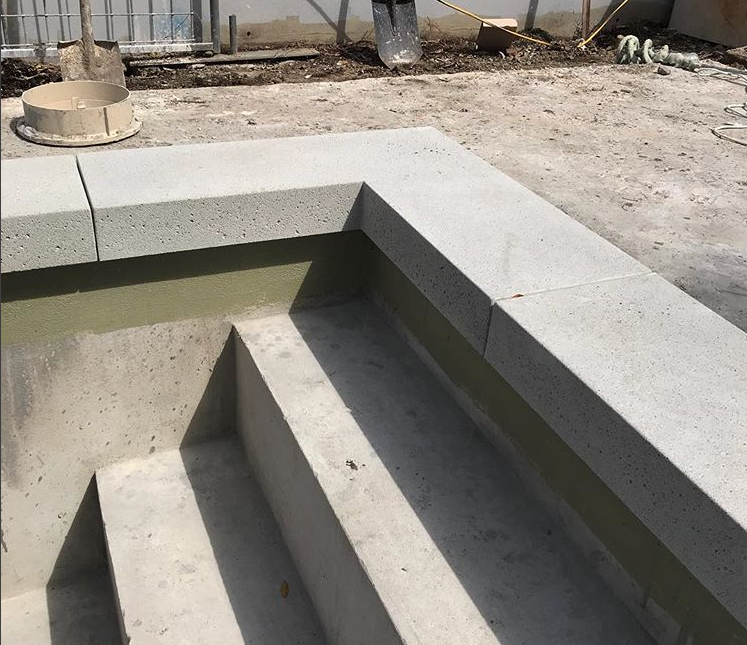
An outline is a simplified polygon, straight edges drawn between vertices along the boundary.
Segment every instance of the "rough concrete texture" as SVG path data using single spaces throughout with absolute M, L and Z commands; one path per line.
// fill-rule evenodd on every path
M 747 582 L 747 509 L 747 335 L 654 274 L 502 301 L 494 309 L 485 357 L 514 388 L 743 625 L 747 625 L 745 589 Z
M 646 66 L 599 66 L 564 69 L 529 70 L 365 80 L 351 82 L 134 92 L 133 102 L 145 125 L 138 137 L 113 145 L 113 149 L 310 134 L 431 124 L 610 241 L 741 328 L 747 330 L 747 228 L 744 215 L 744 149 L 714 137 L 708 128 L 729 120 L 722 107 L 742 101 L 745 93 L 739 86 L 677 70 L 665 78 Z M 2 100 L 2 157 L 61 154 L 61 150 L 36 146 L 15 137 L 9 123 L 23 113 L 19 99 Z
M 594 643 L 645 643 L 649 641 L 625 610 L 615 602 L 550 519 L 530 500 L 513 471 L 501 460 L 413 353 L 368 304 L 347 305 L 238 323 L 237 356 L 239 424 L 249 455 L 275 514 L 283 518 L 284 534 L 303 575 L 313 575 L 307 586 L 333 642 L 366 642 L 363 624 L 371 609 L 349 583 L 350 577 L 372 587 L 396 633 L 383 624 L 379 643 L 505 643 L 533 642 Z M 332 529 L 306 525 L 306 515 L 338 523 L 366 573 L 366 580 L 347 570 L 347 558 L 337 556 L 347 545 L 322 540 Z M 324 492 L 321 501 L 308 496 L 314 486 Z
M 365 0 L 317 0 L 307 3 L 299 3 L 295 0 L 278 0 L 274 2 L 248 6 L 239 0 L 222 0 L 221 11 L 223 16 L 233 13 L 237 15 L 239 24 L 238 33 L 240 45 L 247 47 L 269 42 L 348 42 L 372 38 L 373 29 L 370 3 Z M 481 16 L 518 18 L 522 28 L 540 27 L 558 36 L 574 37 L 581 22 L 581 3 L 572 0 L 472 0 L 468 8 Z M 478 27 L 477 22 L 442 5 L 433 2 L 420 4 L 417 8 L 421 37 L 426 38 L 449 36 L 474 37 Z M 668 18 L 672 0 L 632 0 L 619 14 L 619 19 L 628 23 L 643 20 L 650 20 L 664 23 Z M 595 23 L 617 6 L 615 0 L 593 0 L 591 15 Z M 228 30 L 225 17 L 223 21 L 223 42 L 228 43 Z M 207 18 L 207 0 L 202 3 Z M 119 38 L 124 39 L 125 31 Z
M 91 213 L 73 155 L 66 155 L 49 159 L 39 158 L 5 161 L 0 162 L 0 191 L 2 203 L 2 272 L 25 270 L 95 261 L 97 257 Z
M 235 194 L 221 191 L 218 195 L 209 189 L 216 184 L 200 174 L 200 163 L 195 161 L 195 156 L 216 161 L 214 167 L 240 164 L 261 180 L 268 179 L 262 170 L 265 164 L 247 166 L 241 150 L 234 149 L 238 154 L 234 156 L 221 149 L 187 150 L 165 149 L 180 156 L 182 163 L 176 157 L 156 155 L 162 159 L 135 159 L 134 163 L 143 165 L 151 172 L 162 163 L 175 170 L 181 181 L 158 183 L 159 188 L 168 186 L 167 192 L 183 193 L 172 200 L 161 192 L 161 200 L 144 187 L 152 185 L 142 176 L 143 190 L 135 195 L 125 188 L 119 196 L 129 197 L 117 207 L 117 192 L 106 186 L 106 172 L 96 172 L 113 166 L 104 159 L 82 159 L 96 224 L 100 258 L 106 260 L 177 251 L 338 232 L 355 228 L 356 214 L 355 206 L 360 184 L 344 185 L 320 185 L 290 190 L 243 192 L 237 187 Z M 235 177 L 241 173 L 226 173 L 221 169 L 221 177 Z M 126 159 L 118 159 L 119 163 L 130 164 Z M 196 191 L 185 190 L 185 186 L 195 187 Z M 154 203 L 138 200 L 152 198 Z M 126 185 L 133 179 L 127 176 Z
M 313 609 L 262 493 L 248 469 L 241 445 L 234 440 L 207 443 L 119 464 L 96 472 L 113 580 L 116 587 L 126 641 L 143 645 L 193 645 L 267 643 L 292 643 L 298 645 L 320 645 L 325 642 Z
M 491 303 L 498 298 L 647 272 L 646 268 L 536 195 L 431 128 L 422 128 L 183 147 L 157 148 L 81 155 L 78 160 L 94 213 L 98 244 L 102 257 L 113 245 L 132 256 L 223 244 L 322 233 L 360 227 L 454 323 L 480 351 L 484 346 Z M 320 198 L 320 186 L 342 186 L 345 198 L 330 212 L 328 200 Z M 270 194 L 259 201 L 260 210 L 247 209 L 245 195 Z M 361 199 L 351 188 L 366 183 Z M 246 159 L 262 159 L 261 165 L 244 163 Z M 133 184 L 142 187 L 136 194 L 129 189 Z M 225 174 L 226 164 L 237 171 Z M 299 199 L 299 190 L 310 192 Z
M 692 645 L 711 645 L 715 642 L 741 645 L 747 641 L 747 633 L 702 584 L 642 522 L 559 435 L 453 327 L 401 272 L 379 252 L 372 260 L 370 286 L 372 299 L 384 308 L 392 325 L 403 335 L 490 441 L 522 477 L 538 501 L 560 520 L 589 561 L 660 645 L 674 645 L 692 641 Z
M 675 0 L 673 6 L 669 24 L 670 28 L 701 39 L 734 47 L 747 45 L 747 4 L 742 0 Z
M 110 579 L 107 570 L 79 578 L 75 583 L 35 590 L 3 601 L 1 606 L 2 640 L 5 645 L 121 645 L 122 641 L 115 606 Z
M 248 4 L 239 0 L 220 0 L 222 39 L 225 48 L 229 41 L 227 15 L 237 15 L 239 43 L 242 49 L 268 42 L 348 42 L 373 38 L 372 10 L 369 0 L 315 0 L 308 2 L 285 0 Z M 472 0 L 468 8 L 481 15 L 520 18 L 522 27 L 540 27 L 560 36 L 572 36 L 580 23 L 581 5 L 575 0 Z M 451 35 L 474 36 L 478 26 L 476 22 L 438 3 L 433 2 L 417 6 L 422 37 Z M 102 36 L 112 40 L 145 42 L 155 38 L 149 21 L 138 17 L 131 22 L 115 19 L 102 26 Z M 624 21 L 650 20 L 664 22 L 668 17 L 673 0 L 632 0 L 619 15 Z M 204 39 L 210 40 L 209 0 L 174 0 L 168 6 L 178 15 L 201 9 L 201 32 Z M 80 34 L 77 24 L 66 25 L 57 21 L 49 21 L 45 35 L 48 43 L 78 38 Z M 592 18 L 595 22 L 617 5 L 616 0 L 592 0 Z M 9 39 L 24 37 L 22 25 L 8 17 L 6 29 Z M 171 38 L 169 21 L 155 21 L 156 39 Z M 111 9 L 107 0 L 91 0 L 93 13 L 100 15 Z M 179 22 L 174 25 L 178 37 L 187 37 L 187 27 Z
M 97 335 L 83 335 L 52 343 L 3 347 L 2 358 L 2 497 L 3 521 L 2 598 L 45 586 L 49 580 L 63 581 L 88 569 L 99 569 L 106 560 L 93 473 L 95 469 L 124 458 L 131 458 L 221 434 L 233 426 L 233 357 L 225 347 L 230 326 L 223 320 L 204 320 L 154 325 Z
M 3 277 L 2 346 L 24 343 L 46 343 L 85 333 L 101 333 L 125 328 L 201 317 L 205 318 L 328 301 L 360 290 L 364 282 L 371 244 L 360 231 L 339 234 L 219 248 L 29 272 L 12 273 Z

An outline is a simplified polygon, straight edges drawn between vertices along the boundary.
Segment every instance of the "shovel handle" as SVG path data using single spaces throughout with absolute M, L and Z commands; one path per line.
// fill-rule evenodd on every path
M 81 25 L 81 31 L 82 35 L 81 40 L 83 44 L 83 52 L 84 56 L 88 61 L 92 61 L 94 57 L 94 40 L 92 18 L 92 13 L 90 0 L 79 0 Z

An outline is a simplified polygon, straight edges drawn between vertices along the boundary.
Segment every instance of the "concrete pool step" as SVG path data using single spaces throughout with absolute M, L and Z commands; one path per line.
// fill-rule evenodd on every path
M 529 643 L 632 645 L 651 641 L 595 575 L 554 522 L 526 492 L 518 478 L 416 356 L 369 303 L 357 303 L 236 323 L 238 425 L 251 462 L 332 643 L 520 644 Z
M 0 620 L 3 645 L 121 645 L 122 641 L 112 594 L 111 582 L 107 570 L 78 575 L 74 580 L 37 589 L 2 601 L 0 612 Z
M 228 440 L 201 444 L 111 466 L 96 473 L 111 568 L 124 632 L 131 645 L 191 645 L 275 643 L 318 645 L 326 642 L 306 593 L 266 503 L 247 466 L 243 450 L 237 441 Z

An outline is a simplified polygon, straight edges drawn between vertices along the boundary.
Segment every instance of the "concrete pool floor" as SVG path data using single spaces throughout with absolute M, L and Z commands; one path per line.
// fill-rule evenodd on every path
M 722 107 L 745 100 L 743 89 L 737 85 L 676 70 L 669 77 L 655 74 L 655 67 L 625 68 L 601 65 L 585 67 L 377 79 L 334 83 L 141 91 L 133 94 L 135 108 L 144 125 L 140 135 L 106 148 L 126 148 L 278 137 L 329 132 L 432 125 L 586 225 L 742 329 L 747 330 L 747 185 L 745 148 L 716 138 L 709 128 L 731 120 Z M 2 100 L 2 158 L 70 153 L 66 149 L 45 148 L 22 141 L 11 132 L 11 122 L 23 112 L 18 98 Z

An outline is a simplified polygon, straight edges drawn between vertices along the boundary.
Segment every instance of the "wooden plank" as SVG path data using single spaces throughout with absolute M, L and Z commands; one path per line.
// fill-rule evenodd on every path
M 128 64 L 132 67 L 183 67 L 198 64 L 210 65 L 223 64 L 236 64 L 275 61 L 294 59 L 305 59 L 317 57 L 320 53 L 316 50 L 308 48 L 300 48 L 296 49 L 280 49 L 249 51 L 236 54 L 219 54 L 209 57 L 197 57 L 133 60 Z

